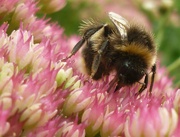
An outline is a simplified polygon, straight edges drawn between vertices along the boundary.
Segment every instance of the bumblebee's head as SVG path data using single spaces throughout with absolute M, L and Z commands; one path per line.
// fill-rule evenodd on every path
M 140 61 L 139 59 L 134 57 L 135 58 L 127 58 L 121 61 L 121 63 L 120 61 L 117 69 L 117 73 L 119 81 L 120 82 L 122 86 L 127 85 L 131 85 L 136 82 L 137 82 L 145 75 L 146 71 L 146 66 L 141 59 Z

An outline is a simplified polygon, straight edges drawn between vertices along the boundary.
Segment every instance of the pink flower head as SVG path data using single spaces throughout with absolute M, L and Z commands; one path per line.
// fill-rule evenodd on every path
M 58 25 L 54 23 L 49 23 L 49 19 L 41 19 L 37 18 L 36 14 L 41 8 L 46 7 L 49 12 L 55 12 L 59 10 L 65 5 L 65 1 L 63 0 L 58 1 L 60 0 L 44 1 L 46 2 L 42 1 L 37 2 L 33 0 L 29 1 L 30 0 L 18 1 L 14 0 L 13 2 L 4 0 L 1 2 L 0 3 L 0 7 L 2 4 L 2 14 L 0 9 L 0 19 L 2 19 L 1 22 L 7 22 L 10 24 L 8 28 L 8 34 L 9 34 L 14 30 L 20 27 L 21 25 L 21 27 L 31 31 L 31 33 L 35 36 L 34 39 L 38 42 L 39 42 L 45 37 L 47 37 L 53 41 L 55 41 L 58 43 L 61 41 L 57 42 L 60 38 L 61 40 L 62 33 L 62 29 L 60 29 Z M 11 18 L 11 20 L 7 20 L 10 18 Z M 4 17 L 6 14 L 6 18 Z M 39 7 L 38 5 L 39 3 Z
M 66 2 L 65 0 L 50 0 L 52 1 L 46 0 L 39 0 L 39 4 L 42 11 L 46 13 L 50 13 L 55 12 L 59 10 L 65 6 Z M 45 3 L 47 4 L 44 4 Z
M 63 108 L 63 111 L 64 115 L 71 115 L 75 113 L 77 113 L 81 111 L 86 108 L 89 104 L 91 100 L 91 94 L 88 92 L 82 92 L 85 90 L 80 89 L 79 90 L 75 90 L 70 93 L 65 100 Z
M 82 123 L 79 124 L 77 123 L 78 117 L 75 117 L 74 121 L 70 119 L 61 119 L 60 124 L 58 124 L 62 127 L 56 132 L 56 136 L 67 137 L 85 137 L 85 135 L 84 124 Z
M 167 108 L 162 106 L 162 103 L 160 99 L 154 98 L 150 98 L 148 101 L 145 97 L 144 99 L 142 98 L 140 103 L 143 105 L 138 105 L 138 108 L 131 106 L 129 115 L 127 116 L 127 120 L 125 124 L 125 135 L 128 137 L 133 137 L 144 136 L 148 137 L 152 136 L 156 137 L 157 136 L 163 137 L 164 136 L 171 136 L 173 133 L 177 125 L 178 117 L 178 116 L 174 109 L 172 107 L 170 110 Z
M 12 20 L 17 22 L 24 21 L 29 23 L 31 21 L 35 21 L 31 18 L 34 18 L 34 15 L 37 11 L 36 5 L 34 1 L 27 1 L 18 3 L 16 7 L 13 15 Z
M 86 129 L 86 135 L 89 136 L 93 136 L 97 134 L 99 132 L 100 128 L 102 125 L 104 119 L 105 109 L 105 103 L 100 101 L 100 97 L 98 100 L 95 96 L 94 100 L 92 96 L 90 105 L 88 105 L 88 106 L 83 113 L 81 121 L 85 123 Z
M 1 103 L 0 106 L 1 104 L 0 109 L 0 122 L 1 120 L 0 125 L 0 136 L 2 136 L 6 134 L 10 128 L 10 123 L 7 121 L 9 113 L 9 110 L 5 110 L 1 107 L 5 107 L 3 105 L 3 101 L 0 102 Z M 4 101 L 6 100 L 4 99 L 3 99 Z M 6 101 L 8 101 L 7 99 Z
M 125 118 L 125 114 L 122 112 L 118 112 L 118 110 L 114 110 L 116 111 L 113 111 L 109 113 L 106 114 L 103 121 L 102 127 L 100 132 L 101 136 L 105 137 L 114 136 L 121 135 L 123 131 L 124 127 Z
M 34 44 L 34 40 L 32 35 L 27 31 L 21 29 L 14 31 L 8 36 L 5 31 L 6 27 L 5 26 L 1 26 L 1 39 L 0 50 L 2 53 L 0 59 L 0 81 L 1 97 L 0 95 L 1 113 L 2 123 L 1 129 L 3 130 L 2 135 L 6 135 L 11 136 L 15 134 L 20 136 L 22 129 L 25 131 L 32 131 L 39 127 L 44 125 L 57 115 L 58 107 L 62 107 L 68 92 L 64 89 L 69 89 L 73 90 L 78 88 L 80 84 L 80 81 L 75 81 L 78 77 L 73 75 L 72 69 L 68 68 L 66 67 L 66 63 L 60 62 L 57 63 L 59 57 L 59 53 L 57 51 L 59 45 L 56 44 L 52 45 L 46 38 L 40 43 Z M 63 72 L 68 72 L 68 69 L 70 70 L 70 76 Z M 11 109 L 6 114 L 5 111 L 7 109 Z M 67 79 L 63 79 L 65 75 Z M 60 97 L 62 99 L 57 99 Z
M 1 0 L 0 3 L 0 8 L 1 6 L 0 11 L 0 19 L 1 19 L 8 14 L 13 11 L 15 6 L 18 2 L 18 0 Z
M 33 50 L 30 49 L 34 47 L 32 46 L 34 46 L 32 42 L 33 40 L 32 36 L 29 36 L 31 35 L 27 33 L 29 32 L 24 32 L 17 30 L 19 31 L 15 31 L 11 34 L 9 42 L 6 44 L 8 45 L 9 59 L 7 59 L 11 62 L 17 63 L 19 65 L 20 69 L 22 69 L 28 65 L 31 61 L 33 56 Z
M 71 120 L 73 119 L 66 119 L 60 116 L 58 116 L 50 120 L 43 126 L 36 129 L 28 134 L 28 137 L 41 136 L 53 136 L 70 137 L 68 136 L 77 137 L 85 137 L 84 125 L 83 124 L 79 124 L 77 123 L 77 119 L 74 121 Z
M 32 32 L 35 37 L 35 39 L 38 43 L 40 41 L 45 37 L 49 38 L 52 42 L 54 42 L 52 41 L 59 43 L 57 42 L 61 43 L 62 41 L 61 42 L 63 31 L 63 29 L 58 26 L 56 25 L 58 24 L 53 23 L 55 24 L 51 24 L 47 23 L 50 21 L 46 19 L 47 20 L 43 19 L 36 19 L 36 20 L 32 22 L 27 25 L 24 25 L 25 27 L 26 28 Z

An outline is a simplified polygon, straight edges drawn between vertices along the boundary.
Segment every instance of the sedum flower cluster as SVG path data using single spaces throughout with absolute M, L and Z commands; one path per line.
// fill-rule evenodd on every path
M 176 89 L 172 87 L 172 80 L 167 76 L 166 69 L 158 65 L 157 73 L 151 97 L 149 94 L 148 89 L 138 96 L 136 94 L 139 88 L 139 83 L 130 87 L 125 87 L 117 92 L 107 93 L 108 84 L 113 76 L 105 77 L 99 81 L 93 81 L 89 78 L 83 75 L 79 70 L 79 63 L 75 62 L 79 57 L 78 54 L 66 61 L 61 60 L 67 56 L 71 49 L 78 40 L 78 37 L 67 37 L 63 35 L 63 29 L 57 25 L 44 18 L 37 18 L 36 13 L 40 12 L 51 13 L 61 9 L 67 3 L 63 0 L 41 0 L 37 1 L 33 0 L 1 0 L 0 3 L 0 91 L 0 137 L 10 137 L 14 136 L 21 137 L 83 137 L 91 137 L 95 136 L 108 137 L 120 136 L 129 137 L 161 137 L 168 136 L 178 137 L 180 134 L 179 130 L 180 126 L 180 90 Z

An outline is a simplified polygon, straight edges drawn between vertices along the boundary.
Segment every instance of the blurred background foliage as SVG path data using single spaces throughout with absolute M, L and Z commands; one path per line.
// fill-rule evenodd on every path
M 58 22 L 64 29 L 65 33 L 69 36 L 74 35 L 78 35 L 78 28 L 82 20 L 93 18 L 103 22 L 108 20 L 107 12 L 111 11 L 115 12 L 123 16 L 129 20 L 133 20 L 133 21 L 143 25 L 149 30 L 153 32 L 158 48 L 158 58 L 162 63 L 160 64 L 167 66 L 168 70 L 170 74 L 173 78 L 176 86 L 180 87 L 180 0 L 101 0 L 97 1 L 89 0 L 67 0 L 66 6 L 58 12 L 51 14 L 47 14 L 47 18 L 51 17 L 52 21 Z

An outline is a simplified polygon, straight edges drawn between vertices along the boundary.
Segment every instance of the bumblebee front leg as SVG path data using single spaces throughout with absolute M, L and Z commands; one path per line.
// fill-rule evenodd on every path
M 156 64 L 154 64 L 151 71 L 152 71 L 152 74 L 150 88 L 150 94 L 152 92 L 152 88 L 153 88 L 154 81 L 156 70 Z
M 109 87 L 107 91 L 109 93 L 113 87 L 114 86 L 116 85 L 114 92 L 116 92 L 119 89 L 121 88 L 120 84 L 118 83 L 118 77 L 116 76 L 111 80 L 111 82 L 109 83 Z M 116 84 L 117 84 L 117 85 Z
M 142 86 L 138 92 L 138 94 L 140 94 L 147 88 L 148 80 L 148 74 L 145 75 L 144 83 L 142 83 Z
M 99 49 L 94 57 L 91 70 L 91 78 L 93 78 L 97 71 L 99 67 L 100 61 L 101 63 L 102 54 L 103 54 L 105 50 L 108 45 L 108 42 L 110 41 L 107 40 L 103 42 L 101 48 Z
M 85 33 L 83 37 L 74 47 L 69 55 L 64 59 L 62 60 L 66 60 L 70 58 L 74 55 L 75 55 L 78 50 L 82 47 L 85 41 L 89 38 L 100 29 L 104 26 L 98 26 L 100 27 L 93 28 L 89 30 Z
M 85 38 L 84 38 L 80 40 L 74 47 L 69 55 L 64 59 L 62 60 L 66 60 L 70 58 L 81 48 L 85 41 Z

